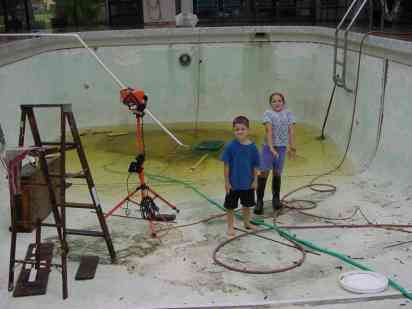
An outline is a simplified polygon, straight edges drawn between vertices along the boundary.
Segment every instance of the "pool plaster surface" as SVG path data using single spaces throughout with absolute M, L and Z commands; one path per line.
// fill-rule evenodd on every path
M 111 266 L 105 243 L 99 239 L 84 237 L 69 237 L 69 299 L 61 301 L 61 277 L 58 271 L 52 270 L 47 295 L 33 298 L 12 298 L 8 292 L 6 279 L 1 281 L 1 297 L 4 308 L 18 308 L 27 306 L 27 302 L 43 308 L 54 308 L 58 306 L 106 308 L 164 308 L 184 306 L 229 304 L 236 305 L 273 302 L 310 299 L 354 297 L 339 286 L 338 279 L 340 273 L 354 269 L 335 259 L 324 254 L 320 256 L 308 254 L 303 265 L 289 272 L 267 275 L 254 275 L 231 272 L 215 264 L 212 258 L 213 249 L 226 238 L 226 223 L 223 217 L 193 226 L 159 233 L 159 239 L 151 238 L 147 222 L 112 216 L 108 221 L 119 263 Z M 336 218 L 349 217 L 359 206 L 371 222 L 405 224 L 412 223 L 404 211 L 412 193 L 410 187 L 403 188 L 386 181 L 377 181 L 366 173 L 359 176 L 351 176 L 350 166 L 334 175 L 325 177 L 323 181 L 339 185 L 336 194 L 324 194 L 305 191 L 294 197 L 315 200 L 319 206 L 309 213 Z M 299 237 L 341 252 L 383 273 L 401 281 L 404 286 L 412 286 L 406 265 L 411 262 L 412 254 L 407 245 L 387 249 L 383 247 L 408 239 L 408 234 L 393 231 L 379 230 L 328 229 L 324 230 L 291 230 Z M 108 130 L 87 130 L 83 135 L 84 145 L 92 165 L 98 163 L 94 170 L 96 184 L 105 210 L 110 209 L 125 192 L 125 169 L 131 156 L 128 152 L 133 149 L 133 133 L 108 138 Z M 251 236 L 223 248 L 220 256 L 233 265 L 261 270 L 287 266 L 300 257 L 299 251 Z M 223 176 L 215 174 L 222 169 L 215 154 L 194 176 L 188 167 L 198 155 L 185 152 L 176 154 L 174 158 L 178 167 L 173 170 L 173 163 L 168 163 L 170 171 L 161 164 L 163 158 L 157 158 L 162 147 L 149 146 L 147 172 L 160 171 L 163 176 L 183 178 L 198 187 L 201 191 L 212 195 L 217 202 L 222 203 Z M 154 181 L 154 188 L 177 204 L 181 211 L 177 218 L 177 224 L 186 224 L 222 212 L 189 189 L 175 184 L 164 184 Z M 338 161 L 339 155 L 336 150 L 329 163 L 319 144 L 325 143 L 316 139 L 319 132 L 312 128 L 299 127 L 298 139 L 301 143 L 302 156 L 319 157 L 323 168 L 329 169 Z M 80 255 L 95 254 L 101 258 L 95 280 L 85 281 L 74 281 Z M 290 162 L 289 177 L 285 176 L 284 192 L 308 182 L 313 176 L 300 176 L 319 163 L 307 161 L 304 168 L 297 162 Z M 69 209 L 67 225 L 91 229 L 98 229 L 96 217 L 81 210 Z M 279 217 L 277 223 L 283 225 L 325 224 L 325 220 L 321 220 L 294 212 L 287 212 Z M 85 188 L 77 183 L 67 192 L 70 197 L 87 200 Z M 3 234 L 2 260 L 8 261 L 8 234 Z M 230 130 L 215 125 L 212 135 L 219 136 L 216 132 L 223 131 L 220 136 L 224 139 L 230 138 Z M 22 236 L 18 244 L 18 253 L 23 254 L 26 245 L 31 241 L 30 237 Z M 163 133 L 149 131 L 146 138 L 147 143 L 158 140 Z M 358 215 L 344 223 L 365 224 L 365 218 Z M 377 304 L 409 304 L 401 297 L 396 300 L 388 300 Z M 254 124 L 255 139 L 260 141 L 263 136 L 258 124 Z M 283 241 L 274 231 L 268 231 L 261 235 Z M 54 230 L 47 230 L 45 238 L 55 242 Z M 69 155 L 69 167 L 76 167 L 74 157 Z M 139 216 L 139 212 L 131 207 L 129 216 Z M 7 268 L 3 266 L 1 277 L 7 279 Z M 366 302 L 362 306 L 375 306 L 375 302 Z M 124 132 L 124 128 L 115 128 L 112 132 Z M 333 153 L 333 145 L 329 145 L 328 156 Z M 156 224 L 157 229 L 164 228 L 165 224 Z M 291 308 L 297 307 L 284 304 L 280 307 Z M 201 140 L 204 127 L 198 133 Z M 266 205 L 266 213 L 270 213 L 270 206 Z M 120 210 L 116 214 L 125 215 L 124 211 Z M 360 303 L 355 303 L 349 308 L 355 308 Z M 167 208 L 162 207 L 162 211 L 170 213 Z M 108 143 L 120 145 L 112 148 Z M 310 143 L 316 143 L 318 147 L 311 147 Z M 242 223 L 238 221 L 236 225 L 242 228 Z

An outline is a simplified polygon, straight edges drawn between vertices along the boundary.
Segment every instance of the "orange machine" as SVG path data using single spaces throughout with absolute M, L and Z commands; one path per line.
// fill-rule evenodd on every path
M 134 161 L 130 163 L 128 171 L 130 173 L 138 173 L 139 185 L 108 212 L 105 214 L 105 218 L 110 217 L 118 209 L 127 202 L 130 202 L 135 205 L 139 206 L 142 218 L 149 221 L 152 236 L 156 236 L 156 232 L 154 226 L 153 221 L 170 221 L 175 219 L 175 215 L 165 215 L 159 213 L 159 209 L 155 203 L 155 199 L 159 199 L 165 204 L 177 212 L 179 212 L 175 205 L 172 204 L 153 190 L 146 184 L 144 174 L 145 148 L 143 140 L 143 124 L 142 119 L 144 115 L 144 111 L 147 105 L 148 98 L 142 90 L 137 90 L 130 88 L 120 90 L 120 96 L 122 101 L 136 117 L 136 139 L 137 155 Z M 133 196 L 140 191 L 141 192 L 140 201 L 133 200 Z

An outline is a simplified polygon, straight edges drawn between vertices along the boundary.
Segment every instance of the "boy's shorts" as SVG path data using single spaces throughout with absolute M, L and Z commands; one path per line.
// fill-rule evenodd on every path
M 230 190 L 230 192 L 226 194 L 225 198 L 224 207 L 227 209 L 236 209 L 238 206 L 238 202 L 240 198 L 241 205 L 244 207 L 251 207 L 255 206 L 255 194 L 253 189 L 248 189 L 250 190 Z
M 275 148 L 278 153 L 278 157 L 276 158 L 275 159 L 268 145 L 264 144 L 262 148 L 261 156 L 260 161 L 260 165 L 259 170 L 263 172 L 265 172 L 269 171 L 273 169 L 278 173 L 276 174 L 281 175 L 283 170 L 286 154 L 287 150 L 287 146 L 275 146 Z

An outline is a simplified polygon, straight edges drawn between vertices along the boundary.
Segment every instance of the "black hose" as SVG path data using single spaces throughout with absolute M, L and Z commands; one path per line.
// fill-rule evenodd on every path
M 335 82 L 334 84 L 330 98 L 326 114 L 323 122 L 321 134 L 320 139 L 323 140 L 325 139 L 325 131 L 326 125 L 328 120 L 331 107 L 331 106 L 333 102 L 335 92 L 337 85 Z
M 213 259 L 215 263 L 229 270 L 243 273 L 254 274 L 270 274 L 283 272 L 291 270 L 298 267 L 304 263 L 306 256 L 306 252 L 304 248 L 299 244 L 290 240 L 285 238 L 285 240 L 289 241 L 296 250 L 300 251 L 302 255 L 299 260 L 293 261 L 291 265 L 280 268 L 276 268 L 269 270 L 263 270 L 243 268 L 236 267 L 228 264 L 223 261 L 217 257 L 217 253 L 221 250 L 220 249 L 229 243 L 246 236 L 254 235 L 268 230 L 263 228 L 262 230 L 249 233 L 244 233 L 237 236 L 229 239 L 219 244 L 215 249 L 213 253 Z

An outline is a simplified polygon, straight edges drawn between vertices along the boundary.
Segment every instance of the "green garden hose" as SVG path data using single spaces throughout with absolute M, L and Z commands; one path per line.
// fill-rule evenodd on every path
M 270 224 L 260 220 L 253 219 L 251 222 L 256 225 L 264 226 L 269 229 L 273 229 L 279 233 L 279 235 L 291 241 L 295 242 L 313 250 L 335 257 L 344 262 L 365 271 L 373 271 L 371 268 L 360 263 L 355 261 L 347 256 L 343 254 L 333 250 L 326 248 L 321 247 L 309 241 L 298 238 L 292 234 L 288 231 L 280 228 L 275 224 Z M 223 211 L 225 211 L 224 207 L 220 204 L 212 199 L 207 195 L 199 190 L 193 185 L 191 183 L 170 177 L 146 173 L 148 177 L 156 180 L 160 182 L 176 183 L 182 185 L 187 188 L 189 188 L 198 195 L 205 199 L 211 204 Z M 399 283 L 394 280 L 389 278 L 389 285 L 393 288 L 398 290 L 406 297 L 412 301 L 412 294 L 406 288 L 402 287 Z M 240 214 L 236 214 L 237 218 L 242 219 L 242 217 Z

